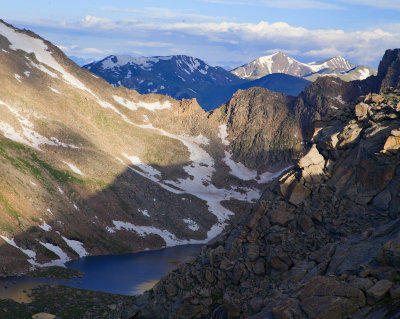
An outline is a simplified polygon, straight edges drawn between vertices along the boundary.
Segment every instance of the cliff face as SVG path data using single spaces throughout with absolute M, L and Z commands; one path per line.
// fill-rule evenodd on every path
M 252 88 L 245 90 L 240 90 L 234 94 L 232 98 L 216 110 L 210 113 L 210 118 L 226 124 L 229 133 L 230 145 L 234 159 L 244 163 L 249 167 L 258 168 L 272 166 L 276 165 L 279 166 L 287 165 L 291 162 L 297 151 L 301 150 L 302 133 L 301 135 L 300 126 L 296 119 L 291 107 L 294 101 L 294 98 L 281 93 L 277 93 L 261 88 Z
M 336 119 L 316 121 L 310 151 L 300 159 L 296 167 L 285 174 L 265 191 L 249 218 L 221 235 L 206 247 L 197 259 L 180 267 L 162 279 L 152 290 L 137 298 L 129 313 L 135 318 L 310 318 L 390 318 L 400 307 L 399 269 L 400 221 L 399 215 L 400 199 L 400 160 L 400 91 L 391 91 L 381 95 L 368 94 L 357 102 L 337 110 Z
M 376 88 L 382 92 L 391 87 L 396 88 L 400 88 L 400 49 L 396 49 L 392 50 L 387 50 L 384 55 L 379 65 L 378 72 L 377 80 L 378 88 Z

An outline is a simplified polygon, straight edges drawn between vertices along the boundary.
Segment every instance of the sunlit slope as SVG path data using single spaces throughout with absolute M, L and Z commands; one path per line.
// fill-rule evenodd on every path
M 123 88 L 114 89 L 103 80 L 80 68 L 71 61 L 57 47 L 28 31 L 21 31 L 0 22 L 0 140 L 0 234 L 3 239 L 0 254 L 11 257 L 2 262 L 3 273 L 17 272 L 16 264 L 20 265 L 22 270 L 32 265 L 62 264 L 68 259 L 89 254 L 120 253 L 193 242 L 204 242 L 221 232 L 237 211 L 241 211 L 260 196 L 260 185 L 268 180 L 262 171 L 248 170 L 252 174 L 244 176 L 234 173 L 241 164 L 230 160 L 229 143 L 221 133 L 224 126 L 206 116 L 197 103 L 191 100 L 176 101 L 167 97 L 153 94 L 145 95 Z

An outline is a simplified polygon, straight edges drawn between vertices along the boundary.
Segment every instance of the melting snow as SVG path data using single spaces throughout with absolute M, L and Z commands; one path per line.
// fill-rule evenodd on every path
M 42 225 L 39 225 L 37 226 L 45 231 L 49 231 L 53 228 L 45 222 L 44 221 Z
M 189 226 L 187 227 L 193 231 L 195 231 L 199 230 L 199 227 L 197 223 L 191 219 L 189 218 L 185 219 L 182 220 Z
M 153 127 L 151 123 L 143 125 L 135 125 L 139 127 L 156 130 L 165 136 L 179 140 L 189 149 L 191 163 L 183 168 L 191 177 L 174 181 L 163 181 L 177 188 L 168 187 L 154 174 L 148 175 L 141 173 L 143 175 L 156 182 L 162 187 L 176 194 L 180 194 L 189 193 L 205 201 L 209 207 L 209 211 L 218 218 L 218 223 L 213 226 L 208 232 L 206 242 L 220 233 L 226 225 L 226 221 L 233 213 L 221 205 L 221 201 L 233 198 L 246 201 L 253 201 L 259 198 L 259 190 L 245 188 L 225 189 L 216 188 L 211 182 L 212 175 L 215 170 L 214 165 L 214 159 L 199 145 L 207 145 L 210 141 L 205 137 L 201 135 L 193 137 L 172 134 L 160 129 Z
M 57 94 L 61 94 L 57 89 L 50 87 L 49 87 L 51 91 L 52 91 Z
M 231 158 L 232 154 L 228 153 L 230 152 L 225 151 L 225 156 L 223 160 L 229 167 L 231 171 L 229 173 L 243 180 L 251 180 L 256 178 L 257 176 L 257 172 L 256 170 L 252 170 L 248 168 L 241 163 L 240 162 L 238 163 L 232 160 Z
M 219 126 L 219 131 L 218 136 L 221 140 L 223 145 L 229 145 L 229 141 L 226 138 L 228 137 L 227 126 L 228 125 L 223 124 Z
M 53 72 L 52 72 L 45 67 L 45 66 L 37 64 L 32 61 L 27 57 L 26 58 L 30 64 L 32 66 L 47 74 L 53 78 L 58 78 L 58 75 Z
M 334 98 L 342 104 L 344 104 L 347 103 L 343 100 L 341 95 L 339 95 Z
M 24 249 L 18 246 L 15 242 L 13 238 L 10 239 L 4 236 L 0 235 L 0 237 L 4 240 L 10 245 L 16 248 L 26 255 L 31 259 L 27 261 L 31 263 L 33 263 L 30 261 L 34 261 L 36 258 L 36 253 L 33 251 L 28 249 Z
M 73 206 L 75 210 L 79 211 L 80 210 L 78 206 L 74 203 L 73 202 Z
M 39 242 L 42 246 L 46 247 L 46 248 L 54 253 L 58 256 L 59 256 L 59 259 L 51 261 L 50 263 L 40 265 L 38 265 L 42 267 L 45 266 L 60 266 L 65 267 L 65 263 L 69 261 L 70 259 L 67 255 L 67 254 L 63 252 L 61 248 L 57 246 L 50 243 Z
M 147 210 L 145 208 L 144 210 L 138 209 L 138 212 L 142 213 L 144 216 L 149 217 L 150 217 L 150 216 Z
M 369 69 L 365 68 L 363 69 L 359 69 L 360 77 L 359 75 L 359 80 L 363 80 L 369 77 L 370 75 L 371 77 L 371 73 Z
M 65 267 L 65 263 L 70 260 L 66 254 L 57 246 L 47 243 L 40 242 L 41 246 L 42 245 L 53 252 L 61 258 L 54 260 L 48 263 L 40 264 L 36 262 L 36 252 L 33 251 L 28 249 L 24 249 L 18 246 L 15 242 L 13 238 L 10 239 L 4 236 L 0 236 L 4 240 L 9 244 L 19 250 L 30 258 L 27 261 L 34 267 L 32 268 L 39 267 L 60 266 Z
M 57 190 L 58 190 L 60 194 L 64 194 L 64 191 L 58 186 L 57 185 Z
M 151 234 L 159 235 L 166 243 L 167 247 L 190 243 L 194 244 L 195 243 L 203 243 L 206 241 L 190 240 L 182 240 L 178 239 L 175 235 L 166 230 L 161 230 L 151 226 L 137 226 L 132 224 L 132 223 L 120 221 L 113 220 L 114 227 L 107 227 L 107 231 L 111 233 L 116 232 L 114 231 L 123 229 L 132 231 L 136 232 L 139 236 L 144 237 Z
M 21 79 L 22 77 L 20 75 L 16 74 L 14 74 L 14 76 L 17 80 L 18 82 L 22 83 Z
M 53 137 L 49 138 L 43 136 L 33 130 L 34 126 L 29 120 L 21 115 L 17 111 L 7 104 L 1 101 L 0 100 L 0 105 L 4 105 L 16 117 L 22 129 L 22 132 L 18 132 L 11 126 L 7 123 L 0 121 L 0 131 L 2 131 L 5 137 L 20 143 L 25 144 L 40 151 L 40 145 L 45 144 L 53 146 L 59 146 L 64 147 L 77 148 L 76 146 L 67 144 L 60 142 L 57 138 Z
M 71 248 L 81 257 L 87 256 L 88 254 L 88 253 L 83 246 L 83 243 L 79 241 L 75 240 L 67 239 L 66 237 L 62 236 L 61 236 L 63 240 L 67 243 L 67 245 Z
M 30 72 L 28 71 L 24 71 L 24 75 L 27 77 L 31 76 L 30 75 Z
M 169 101 L 165 101 L 165 102 L 161 104 L 160 102 L 148 103 L 140 101 L 141 102 L 133 102 L 118 96 L 113 95 L 113 97 L 115 101 L 129 109 L 133 111 L 134 111 L 141 107 L 147 109 L 151 111 L 166 109 L 170 109 L 172 105 Z
M 103 101 L 99 98 L 81 82 L 76 78 L 65 70 L 55 59 L 45 43 L 40 39 L 34 38 L 25 34 L 18 32 L 0 22 L 0 34 L 4 35 L 11 43 L 10 48 L 14 50 L 20 49 L 28 53 L 34 53 L 37 60 L 41 63 L 46 65 L 59 72 L 67 83 L 79 89 L 86 91 L 94 97 L 99 105 L 105 108 L 109 108 L 121 116 L 126 121 L 129 123 L 131 122 L 113 106 L 110 103 Z M 36 64 L 27 57 L 27 59 L 31 65 L 37 68 L 55 78 L 59 77 L 54 73 L 42 65 Z
M 55 70 L 61 73 L 65 81 L 74 86 L 80 89 L 88 91 L 87 89 L 80 81 L 70 74 L 66 72 L 64 68 L 55 60 L 48 48 L 46 44 L 40 39 L 34 38 L 30 36 L 20 32 L 18 32 L 2 23 L 0 23 L 0 33 L 3 35 L 11 42 L 10 49 L 15 50 L 19 49 L 24 51 L 28 53 L 34 53 L 37 60 L 41 63 L 45 64 L 49 66 Z
M 82 171 L 74 165 L 70 163 L 63 161 L 64 164 L 68 165 L 71 170 L 75 173 L 79 175 L 83 175 Z

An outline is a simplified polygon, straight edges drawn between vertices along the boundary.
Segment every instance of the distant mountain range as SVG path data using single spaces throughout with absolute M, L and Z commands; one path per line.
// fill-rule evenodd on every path
M 377 71 L 366 66 L 357 66 L 340 56 L 317 62 L 305 63 L 300 62 L 288 56 L 282 52 L 277 52 L 277 53 L 267 56 L 260 57 L 247 64 L 231 69 L 230 72 L 239 77 L 245 79 L 257 79 L 270 74 L 279 73 L 283 73 L 303 78 L 310 81 L 314 81 L 321 76 L 331 76 L 340 78 L 345 81 L 362 80 L 372 75 L 376 75 Z
M 376 75 L 377 71 L 369 67 L 365 66 L 358 66 L 347 71 L 340 71 L 329 69 L 325 69 L 321 71 L 302 77 L 310 81 L 314 81 L 318 78 L 322 76 L 326 76 L 337 77 L 345 81 L 363 80 L 372 75 Z
M 220 67 L 214 67 L 197 58 L 183 55 L 144 57 L 134 57 L 123 55 L 112 55 L 101 60 L 82 66 L 86 69 L 101 77 L 115 87 L 122 85 L 127 88 L 137 90 L 140 94 L 156 93 L 170 96 L 176 99 L 191 98 L 196 98 L 202 108 L 208 111 L 214 109 L 227 101 L 238 90 L 253 87 L 262 87 L 274 91 L 296 96 L 308 85 L 319 77 L 324 76 L 331 76 L 338 77 L 345 81 L 358 80 L 364 79 L 371 75 L 376 75 L 376 70 L 363 66 L 357 66 L 339 56 L 319 62 L 305 63 L 300 62 L 288 56 L 282 52 L 278 52 L 272 55 L 261 57 L 249 63 L 228 71 Z
M 222 68 L 210 66 L 200 59 L 184 55 L 166 56 L 144 57 L 117 56 L 111 55 L 100 61 L 93 62 L 82 67 L 105 79 L 105 80 L 115 87 L 122 85 L 130 89 L 134 89 L 142 94 L 155 93 L 167 95 L 177 99 L 190 98 L 196 98 L 200 105 L 206 110 L 214 109 L 228 100 L 237 90 L 257 86 L 263 87 L 275 91 L 293 95 L 299 94 L 310 81 L 296 77 L 285 75 L 276 75 L 272 78 L 259 79 L 255 82 L 247 79 L 242 79 Z
M 231 70 L 231 73 L 236 75 L 241 78 L 248 79 L 256 79 L 272 73 L 283 73 L 295 76 L 302 77 L 319 72 L 323 70 L 331 70 L 337 72 L 343 72 L 348 71 L 356 67 L 356 66 L 340 56 L 335 57 L 324 61 L 308 63 L 308 64 L 300 62 L 288 56 L 282 52 L 278 52 L 271 55 L 260 57 L 247 64 L 238 67 Z

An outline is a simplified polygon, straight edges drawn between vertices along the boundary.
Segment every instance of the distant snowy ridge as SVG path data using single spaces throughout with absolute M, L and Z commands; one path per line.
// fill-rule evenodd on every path
M 325 70 L 334 70 L 338 72 L 344 72 L 354 68 L 357 66 L 340 56 L 337 56 L 323 61 L 307 63 L 300 62 L 288 56 L 282 52 L 278 52 L 274 54 L 257 58 L 249 63 L 235 68 L 231 70 L 231 73 L 239 77 L 246 79 L 256 79 L 269 74 L 278 73 L 283 73 L 295 76 L 302 77 Z

